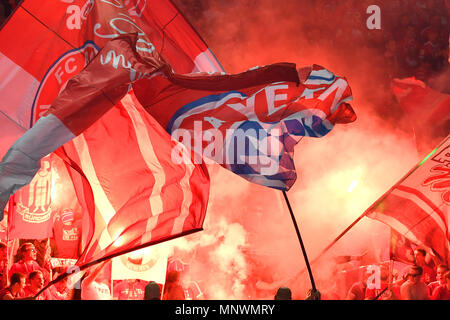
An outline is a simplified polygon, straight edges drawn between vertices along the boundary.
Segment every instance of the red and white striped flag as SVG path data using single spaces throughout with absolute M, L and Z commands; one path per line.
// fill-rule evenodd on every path
M 368 210 L 367 216 L 380 221 L 388 225 L 415 244 L 425 246 L 431 249 L 442 262 L 446 262 L 448 258 L 450 239 L 448 229 L 448 221 L 450 209 L 450 135 L 430 154 L 393 187 Z
M 148 114 L 128 88 L 131 74 L 150 74 L 157 69 L 159 60 L 143 63 L 133 54 L 137 36 L 122 36 L 108 42 L 91 63 L 79 74 L 71 79 L 44 116 L 13 145 L 0 164 L 0 185 L 3 189 L 2 195 L 7 195 L 16 188 L 28 183 L 40 167 L 40 158 L 62 146 L 58 153 L 68 160 L 71 167 L 77 169 L 82 179 L 73 179 L 82 205 L 90 215 L 90 228 L 83 228 L 89 235 L 83 252 L 77 264 L 84 265 L 200 230 L 204 219 L 209 193 L 209 178 L 206 166 L 193 163 L 193 153 L 176 141 Z M 172 158 L 173 150 L 179 150 L 184 160 L 180 163 L 175 163 Z M 14 185 L 8 183 L 12 177 L 17 181 Z M 122 61 L 123 65 L 118 65 L 115 61 Z
M 95 220 L 90 224 L 95 226 L 91 240 L 79 260 L 78 265 L 103 257 L 117 254 L 201 230 L 205 214 L 209 191 L 209 177 L 205 166 L 194 165 L 188 158 L 183 164 L 174 164 L 171 159 L 171 151 L 177 144 L 144 109 L 131 94 L 128 94 L 96 123 L 64 147 L 66 152 L 82 170 L 92 189 L 95 206 Z

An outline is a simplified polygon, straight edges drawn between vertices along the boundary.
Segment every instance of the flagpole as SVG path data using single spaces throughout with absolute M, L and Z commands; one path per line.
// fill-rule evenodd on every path
M 289 200 L 285 191 L 282 191 L 283 193 L 284 198 L 286 202 L 293 222 L 296 232 L 301 248 L 304 258 L 309 275 L 312 287 L 313 292 L 316 292 L 317 290 L 316 288 L 314 279 L 309 261 L 299 229 L 294 215 Z
M 397 187 L 416 170 L 429 158 L 450 138 L 450 134 L 431 152 L 422 160 L 415 166 L 387 191 L 380 197 L 368 208 L 352 223 L 326 247 L 325 247 L 317 257 L 310 262 L 313 264 L 319 260 L 329 249 L 333 246 L 355 225 L 364 217 L 378 205 Z M 306 269 L 302 269 L 296 276 L 296 277 L 303 273 Z

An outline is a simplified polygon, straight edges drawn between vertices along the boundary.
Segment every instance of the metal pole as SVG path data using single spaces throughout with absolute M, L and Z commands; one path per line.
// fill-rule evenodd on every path
M 298 226 L 289 201 L 287 195 L 285 191 L 283 191 L 283 194 L 286 202 L 293 222 L 297 235 L 302 251 L 306 265 L 309 275 L 312 287 L 313 292 L 317 291 L 315 284 L 315 283 L 311 268 L 307 255 Z

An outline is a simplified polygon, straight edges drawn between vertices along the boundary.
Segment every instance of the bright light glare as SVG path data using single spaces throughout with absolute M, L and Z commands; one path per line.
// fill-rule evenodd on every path
M 353 180 L 349 186 L 347 192 L 352 192 L 358 185 L 358 180 Z
M 125 240 L 121 235 L 120 237 L 116 239 L 113 243 L 113 246 L 118 247 L 119 247 L 124 244 Z

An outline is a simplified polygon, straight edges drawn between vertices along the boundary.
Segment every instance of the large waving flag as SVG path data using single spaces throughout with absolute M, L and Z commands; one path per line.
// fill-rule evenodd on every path
M 391 227 L 390 252 L 390 260 L 401 262 L 405 264 L 414 264 L 414 244 L 409 240 L 393 229 Z
M 296 174 L 293 158 L 294 147 L 303 136 L 322 137 L 332 130 L 335 124 L 353 122 L 357 117 L 348 102 L 352 99 L 350 88 L 346 80 L 317 65 L 296 70 L 295 66 L 287 64 L 276 64 L 250 70 L 241 74 L 233 75 L 188 76 L 181 79 L 174 79 L 161 74 L 139 80 L 133 86 L 137 97 L 149 113 L 153 115 L 171 135 L 196 152 L 198 162 L 205 158 L 216 162 L 228 169 L 252 182 L 287 191 L 296 181 Z
M 141 75 L 139 68 L 128 69 L 123 57 L 112 51 L 96 64 L 102 67 L 100 75 L 68 84 L 68 80 L 79 73 L 111 39 L 130 32 L 137 34 L 132 47 L 153 71 L 169 61 L 174 70 L 185 73 L 196 71 L 221 71 L 221 67 L 203 42 L 169 0 L 98 1 L 88 0 L 60 1 L 42 1 L 24 0 L 0 33 L 0 73 L 2 77 L 0 88 L 2 99 L 0 103 L 0 157 L 5 156 L 0 169 L 0 214 L 3 214 L 3 199 L 29 181 L 40 167 L 39 159 L 61 145 L 65 145 L 56 151 L 69 165 L 69 171 L 84 211 L 90 213 L 84 245 L 85 250 L 79 264 L 122 251 L 131 250 L 135 246 L 143 246 L 194 231 L 200 230 L 206 208 L 209 180 L 204 166 L 194 165 L 188 159 L 181 165 L 174 166 L 163 156 L 177 144 L 164 132 L 156 130 L 159 125 L 147 114 L 142 114 L 142 108 L 132 94 L 125 97 L 130 82 Z M 104 133 L 103 139 L 115 139 L 114 132 L 121 138 L 128 137 L 128 150 L 136 154 L 125 154 L 123 146 L 111 143 L 91 147 L 97 136 L 91 137 L 92 132 L 96 134 Z M 127 163 L 130 175 L 140 172 L 138 176 L 130 177 L 110 170 L 119 163 Z M 127 216 L 129 208 L 138 206 L 140 201 L 144 212 Z M 116 156 L 114 163 L 105 161 L 104 154 Z M 107 122 L 100 119 L 107 113 L 116 115 Z M 103 66 L 108 63 L 113 69 L 108 71 Z M 107 198 L 105 202 L 97 198 L 98 194 Z M 100 87 L 109 89 L 102 93 L 98 91 Z M 116 132 L 119 127 L 128 129 L 122 132 Z M 125 71 L 121 78 L 118 68 Z M 154 145 L 158 145 L 158 153 L 154 152 Z M 21 163 L 22 168 L 16 168 L 16 163 Z M 58 102 L 53 101 L 62 92 Z M 104 131 L 97 130 L 100 123 Z M 84 132 L 90 125 L 91 131 Z
M 135 98 L 132 91 L 127 92 L 129 84 L 136 75 L 146 75 L 160 69 L 162 65 L 157 57 L 144 59 L 137 55 L 135 48 L 138 39 L 136 35 L 131 36 L 125 35 L 116 38 L 107 43 L 87 68 L 70 80 L 48 110 L 9 150 L 0 164 L 0 198 L 2 202 L 19 188 L 29 183 L 39 168 L 42 157 L 64 145 L 64 155 L 70 159 L 71 166 L 78 169 L 86 183 L 82 187 L 92 192 L 93 196 L 83 203 L 86 208 L 91 206 L 93 229 L 89 232 L 92 240 L 88 243 L 77 263 L 84 265 L 94 261 L 201 230 L 206 210 L 209 188 L 209 179 L 205 165 L 193 164 L 189 151 L 171 138 L 169 134 L 147 113 Z M 181 150 L 183 159 L 180 165 L 172 161 L 173 149 Z
M 0 94 L 2 98 L 0 102 L 0 158 L 2 158 L 11 145 L 36 122 L 39 117 L 47 110 L 69 79 L 79 73 L 93 58 L 107 41 L 122 34 L 135 32 L 139 35 L 137 49 L 141 55 L 162 55 L 175 71 L 182 73 L 198 71 L 223 71 L 213 55 L 195 31 L 186 21 L 170 0 L 134 0 L 120 1 L 80 0 L 67 1 L 59 0 L 23 0 L 0 32 Z
M 416 244 L 425 246 L 433 250 L 436 255 L 443 263 L 447 263 L 450 239 L 448 227 L 450 207 L 450 135 L 445 140 L 417 166 L 414 168 L 378 201 L 373 205 L 372 209 L 368 211 L 367 216 L 387 224 L 407 239 Z

